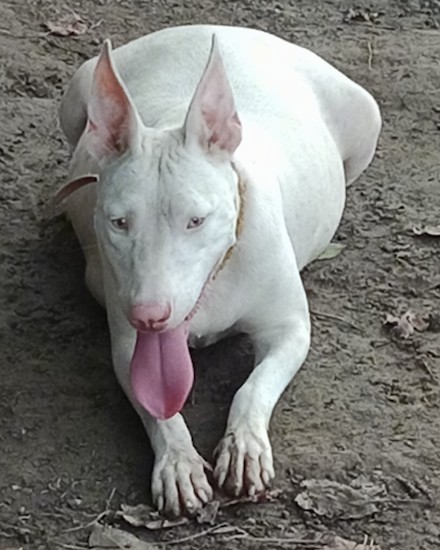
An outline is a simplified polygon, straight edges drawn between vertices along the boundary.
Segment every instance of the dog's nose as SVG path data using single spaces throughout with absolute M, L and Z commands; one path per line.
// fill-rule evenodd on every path
M 143 304 L 139 304 L 132 307 L 130 312 L 129 319 L 134 328 L 141 331 L 158 330 L 163 330 L 166 326 L 166 324 L 171 315 L 171 307 L 168 302 L 164 305 L 157 303 L 147 303 Z

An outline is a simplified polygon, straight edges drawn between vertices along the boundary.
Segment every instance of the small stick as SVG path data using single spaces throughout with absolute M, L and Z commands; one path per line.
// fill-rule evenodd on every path
M 437 281 L 437 282 L 431 285 L 424 288 L 422 292 L 422 293 L 427 292 L 434 290 L 436 290 L 439 286 L 440 288 L 440 281 Z
M 113 498 L 116 491 L 116 490 L 115 486 L 111 491 L 111 492 L 106 502 L 106 507 L 105 505 L 106 510 L 109 510 L 110 508 L 110 504 Z
M 50 541 L 54 543 L 59 547 L 60 547 L 64 548 L 68 550 L 84 550 L 88 548 L 88 546 L 81 546 L 70 544 L 65 543 L 58 541 L 54 539 L 49 539 L 52 540 Z
M 62 531 L 63 533 L 79 531 L 80 530 L 87 529 L 91 527 L 97 523 L 103 518 L 108 515 L 112 511 L 109 508 L 110 503 L 115 493 L 116 489 L 117 488 L 113 488 L 111 492 L 109 497 L 106 502 L 106 509 L 100 513 L 93 519 L 89 522 L 85 524 L 82 524 L 78 526 L 66 529 Z
M 96 516 L 94 519 L 87 523 L 74 527 L 66 529 L 62 531 L 64 533 L 73 532 L 85 529 L 91 527 L 111 512 L 111 510 L 105 510 Z
M 91 527 L 101 520 L 102 518 L 106 516 L 111 512 L 110 507 L 111 500 L 112 500 L 116 491 L 115 486 L 111 491 L 109 496 L 106 502 L 106 509 L 102 512 L 97 515 L 94 519 L 87 523 L 75 527 L 69 528 L 63 531 L 64 533 L 77 531 L 85 529 Z
M 368 67 L 370 71 L 372 69 L 373 51 L 372 45 L 370 41 L 369 40 L 367 43 L 368 53 L 369 51 L 368 62 Z
M 222 540 L 225 541 L 236 540 L 238 539 L 261 543 L 285 544 L 292 545 L 292 544 L 304 546 L 311 550 L 318 550 L 323 548 L 322 544 L 315 540 L 310 539 L 292 538 L 288 537 L 284 538 L 270 537 L 257 537 L 247 534 L 239 534 L 237 535 L 233 535 Z
M 224 537 L 220 540 L 227 541 L 240 539 L 255 542 L 285 544 L 297 544 L 305 546 L 311 550 L 315 549 L 317 550 L 322 547 L 322 544 L 316 540 L 295 538 L 257 537 L 251 535 L 243 529 L 235 528 L 237 533 L 234 535 Z M 222 523 L 198 533 L 183 538 L 170 541 L 164 541 L 163 544 L 168 545 L 172 545 L 184 543 L 207 535 L 211 535 L 215 536 L 225 534 L 220 530 L 230 526 L 226 523 Z M 215 531 L 221 531 L 218 533 Z
M 224 523 L 217 525 L 198 533 L 185 537 L 182 538 L 169 541 L 164 541 L 164 544 L 168 545 L 172 545 L 179 544 L 193 540 L 207 535 L 213 533 L 217 530 L 221 528 L 228 527 L 228 523 Z
M 0 28 L 0 34 L 1 34 L 13 37 L 19 39 L 28 39 L 39 38 L 48 36 L 49 32 L 40 32 L 32 34 L 22 35 L 18 35 L 6 29 Z
M 321 317 L 327 319 L 338 321 L 343 323 L 360 332 L 362 332 L 360 328 L 356 325 L 350 321 L 344 318 L 328 313 L 315 310 L 310 310 L 311 314 L 317 317 Z

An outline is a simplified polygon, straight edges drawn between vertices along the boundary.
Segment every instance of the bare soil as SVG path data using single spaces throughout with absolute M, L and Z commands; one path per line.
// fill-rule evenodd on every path
M 131 530 L 115 513 L 122 503 L 150 505 L 149 484 L 152 454 L 142 427 L 112 374 L 105 314 L 87 293 L 83 283 L 83 258 L 70 226 L 61 218 L 50 218 L 44 203 L 66 176 L 69 152 L 57 124 L 57 108 L 63 88 L 82 61 L 96 54 L 103 39 L 110 36 L 116 46 L 164 26 L 188 23 L 217 23 L 250 26 L 268 30 L 315 51 L 371 91 L 380 103 L 385 124 L 374 165 L 349 190 L 345 216 L 335 239 L 346 247 L 335 259 L 316 262 L 303 273 L 313 317 L 313 342 L 308 360 L 278 405 L 271 427 L 279 494 L 272 502 L 224 507 L 212 521 L 232 529 L 202 534 L 213 526 L 191 522 L 165 531 L 134 530 L 138 536 L 152 542 L 186 539 L 178 545 L 184 550 L 207 548 L 312 548 L 285 538 L 323 540 L 331 533 L 361 544 L 366 535 L 384 550 L 438 550 L 440 543 L 440 410 L 439 237 L 415 236 L 413 226 L 438 225 L 440 208 L 440 3 L 436 0 L 365 1 L 197 0 L 27 0 L 0 1 L 0 216 L 0 548 L 58 549 L 87 547 L 90 522 L 100 515 L 102 522 Z M 197 380 L 192 401 L 184 409 L 199 449 L 209 459 L 224 426 L 230 399 L 252 364 L 248 341 L 235 338 L 194 354 Z M 304 480 L 327 480 L 349 485 L 382 487 L 379 495 L 356 515 L 356 502 L 349 504 L 344 513 L 338 513 L 339 496 L 333 509 L 307 511 L 295 501 Z M 386 313 L 401 315 L 411 308 L 429 317 L 429 329 L 404 338 L 384 327 Z M 49 35 L 46 25 L 72 15 L 72 10 L 81 17 L 87 29 L 76 24 L 79 36 Z

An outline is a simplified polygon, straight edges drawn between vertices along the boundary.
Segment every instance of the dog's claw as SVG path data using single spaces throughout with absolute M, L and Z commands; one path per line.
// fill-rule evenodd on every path
M 215 452 L 216 462 L 214 473 L 214 477 L 218 486 L 234 496 L 245 494 L 252 496 L 265 491 L 269 486 L 274 475 L 271 446 L 266 431 L 262 429 L 257 431 L 246 427 L 227 434 L 220 442 Z
M 186 514 L 193 515 L 205 504 L 212 500 L 213 492 L 205 473 L 205 461 L 193 449 L 184 453 L 180 451 L 169 450 L 156 460 L 152 478 L 152 487 L 153 499 L 157 506 L 158 510 L 175 517 Z

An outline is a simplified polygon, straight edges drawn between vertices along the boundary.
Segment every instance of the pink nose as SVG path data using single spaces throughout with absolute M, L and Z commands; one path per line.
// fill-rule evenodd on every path
M 158 330 L 164 329 L 171 314 L 171 307 L 169 303 L 163 305 L 156 303 L 146 303 L 133 306 L 131 309 L 129 319 L 131 323 L 136 329 L 141 331 Z

